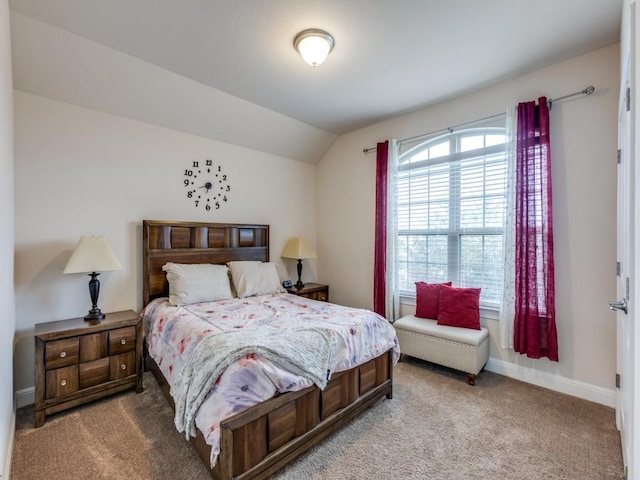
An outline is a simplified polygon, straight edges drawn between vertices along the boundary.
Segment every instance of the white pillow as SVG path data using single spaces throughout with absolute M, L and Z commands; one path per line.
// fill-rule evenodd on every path
M 276 263 L 253 261 L 234 261 L 226 263 L 230 270 L 234 286 L 238 297 L 241 298 L 250 296 L 284 292 L 280 285 L 280 280 Z
M 223 265 L 205 264 L 185 264 L 167 263 L 161 268 L 165 271 L 169 286 L 169 303 L 175 306 L 185 305 L 202 302 L 223 300 L 232 298 L 227 266 Z

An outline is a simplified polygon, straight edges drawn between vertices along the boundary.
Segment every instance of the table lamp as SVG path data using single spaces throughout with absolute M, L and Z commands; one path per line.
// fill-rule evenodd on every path
M 103 236 L 82 236 L 67 263 L 63 273 L 65 274 L 80 273 L 87 273 L 91 278 L 89 282 L 89 289 L 92 305 L 92 307 L 84 318 L 86 320 L 100 320 L 104 318 L 105 314 L 101 312 L 97 305 L 100 286 L 100 282 L 97 278 L 100 272 L 122 270 L 122 266 L 116 256 L 112 249 Z
M 297 266 L 298 280 L 295 285 L 297 289 L 302 289 L 304 285 L 301 280 L 302 266 L 302 259 L 316 258 L 316 253 L 313 248 L 305 238 L 301 237 L 294 237 L 288 241 L 280 257 L 297 259 Z

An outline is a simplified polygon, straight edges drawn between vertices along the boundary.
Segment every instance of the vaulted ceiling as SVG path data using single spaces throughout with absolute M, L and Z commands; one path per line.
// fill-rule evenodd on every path
M 622 0 L 219 0 L 10 0 L 10 10 L 144 61 L 211 88 L 249 102 L 332 135 L 345 133 L 418 108 L 424 107 L 619 41 Z M 314 69 L 304 63 L 291 44 L 295 35 L 305 28 L 321 28 L 333 34 L 336 46 L 325 63 Z M 16 88 L 20 88 L 27 75 L 20 70 L 16 76 Z

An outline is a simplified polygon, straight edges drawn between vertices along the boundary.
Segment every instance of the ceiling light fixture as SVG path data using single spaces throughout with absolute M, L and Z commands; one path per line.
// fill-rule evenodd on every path
M 294 47 L 308 64 L 315 67 L 323 63 L 333 48 L 335 43 L 333 37 L 328 33 L 322 30 L 316 29 L 307 29 L 297 34 L 293 42 Z

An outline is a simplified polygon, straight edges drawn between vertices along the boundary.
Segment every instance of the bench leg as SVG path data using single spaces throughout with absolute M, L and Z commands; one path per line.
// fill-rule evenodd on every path
M 469 385 L 474 386 L 475 386 L 475 382 L 476 374 L 468 373 L 467 372 L 468 383 Z

